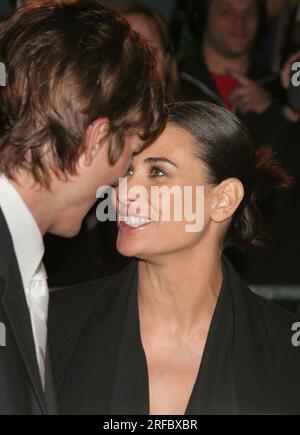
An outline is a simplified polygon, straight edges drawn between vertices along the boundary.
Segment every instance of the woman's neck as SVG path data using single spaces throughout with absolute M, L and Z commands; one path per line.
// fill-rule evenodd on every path
M 211 320 L 222 285 L 223 276 L 221 259 L 217 251 L 213 253 L 205 252 L 193 252 L 189 249 L 189 253 L 185 252 L 167 257 L 158 263 L 139 261 L 139 306 L 140 314 L 144 324 L 150 323 L 179 330 L 183 333 L 188 333 L 195 328 L 204 325 Z

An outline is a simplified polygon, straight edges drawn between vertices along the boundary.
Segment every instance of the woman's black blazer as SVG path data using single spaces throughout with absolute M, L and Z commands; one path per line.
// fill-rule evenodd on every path
M 61 414 L 149 415 L 149 393 L 147 365 L 141 340 L 137 300 L 138 264 L 135 260 L 119 275 L 71 288 L 55 291 L 51 295 L 49 318 L 50 339 L 54 373 Z M 224 280 L 211 325 L 198 376 L 186 411 L 186 415 L 221 414 L 300 414 L 300 350 L 294 337 L 298 319 L 291 314 L 255 295 L 249 290 L 228 262 L 224 259 Z

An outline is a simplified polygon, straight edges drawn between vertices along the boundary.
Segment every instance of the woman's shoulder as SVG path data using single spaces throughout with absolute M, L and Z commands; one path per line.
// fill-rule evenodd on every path
M 232 270 L 231 273 L 236 275 L 235 279 L 237 284 L 233 290 L 238 294 L 236 297 L 244 300 L 249 310 L 251 309 L 264 318 L 265 324 L 268 328 L 272 330 L 274 335 L 279 335 L 284 329 L 288 328 L 291 333 L 292 327 L 295 323 L 300 322 L 300 316 L 298 316 L 292 312 L 287 310 L 276 303 L 261 296 L 255 292 L 248 286 L 231 266 Z
M 92 281 L 79 284 L 78 285 L 52 289 L 50 293 L 50 309 L 52 312 L 66 303 L 70 307 L 79 304 L 82 309 L 94 304 L 94 303 L 103 301 L 113 293 L 118 291 L 121 285 L 126 285 L 135 274 L 137 270 L 137 265 L 135 261 L 132 261 L 127 267 L 117 274 Z
M 252 293 L 252 299 L 259 307 L 265 327 L 266 333 L 268 337 L 268 343 L 276 368 L 281 386 L 283 402 L 283 412 L 290 414 L 300 414 L 300 321 L 300 317 L 291 312 L 286 310 L 274 303 L 266 300 Z
M 300 317 L 293 313 L 283 308 L 277 304 L 255 293 L 242 279 L 233 267 L 229 261 L 225 259 L 226 274 L 230 277 L 228 280 L 235 303 L 242 314 L 241 315 L 245 318 L 247 315 L 258 320 L 258 318 L 262 319 L 264 326 L 268 329 L 270 336 L 274 336 L 278 337 L 287 331 L 290 338 L 292 336 L 293 328 L 296 323 L 300 322 Z
M 282 413 L 298 413 L 300 409 L 300 318 L 288 311 L 254 293 L 243 281 L 239 275 L 225 259 L 226 277 L 233 303 L 234 333 L 236 370 L 244 374 L 241 380 L 243 384 L 243 378 L 247 378 L 249 382 L 256 386 L 258 392 L 260 386 L 268 399 L 265 403 L 268 410 L 267 402 L 272 400 L 272 393 L 275 401 Z M 281 406 L 277 404 L 280 397 Z
M 123 270 L 119 274 L 103 278 L 98 280 L 64 288 L 53 289 L 50 293 L 50 298 L 48 322 L 49 335 L 52 342 L 52 348 L 56 354 L 64 347 L 66 342 L 70 343 L 77 340 L 81 334 L 95 310 L 105 311 L 108 315 L 108 311 L 121 304 L 123 299 L 126 300 L 128 293 L 137 274 L 137 264 L 134 260 Z
M 251 350 L 260 353 L 259 359 L 263 365 L 263 355 L 267 354 L 272 360 L 285 396 L 285 402 L 288 410 L 293 409 L 298 405 L 300 411 L 300 373 L 299 369 L 300 365 L 300 317 L 276 304 L 254 293 L 243 281 L 231 265 L 227 261 L 227 273 L 230 277 L 230 285 L 234 306 L 234 314 L 236 325 L 236 333 L 239 338 L 239 343 L 247 343 Z

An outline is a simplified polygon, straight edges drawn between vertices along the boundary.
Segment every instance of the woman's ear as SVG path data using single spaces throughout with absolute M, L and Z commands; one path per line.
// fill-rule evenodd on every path
M 95 158 L 103 144 L 103 140 L 107 137 L 109 130 L 109 122 L 108 118 L 99 118 L 90 125 L 87 132 L 85 148 L 84 155 L 84 164 L 89 167 L 93 162 Z
M 214 222 L 219 223 L 224 222 L 232 218 L 242 201 L 244 197 L 244 189 L 243 185 L 240 180 L 235 178 L 231 178 L 224 181 L 212 189 L 212 204 L 211 217 Z

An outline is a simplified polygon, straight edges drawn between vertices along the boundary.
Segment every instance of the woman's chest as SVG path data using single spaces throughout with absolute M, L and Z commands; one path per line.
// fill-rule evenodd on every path
M 188 405 L 196 382 L 198 377 L 205 344 L 205 339 L 198 341 L 197 346 L 176 343 L 162 343 L 151 346 L 144 342 L 144 347 L 148 369 L 149 384 L 150 414 L 155 415 L 184 415 Z

